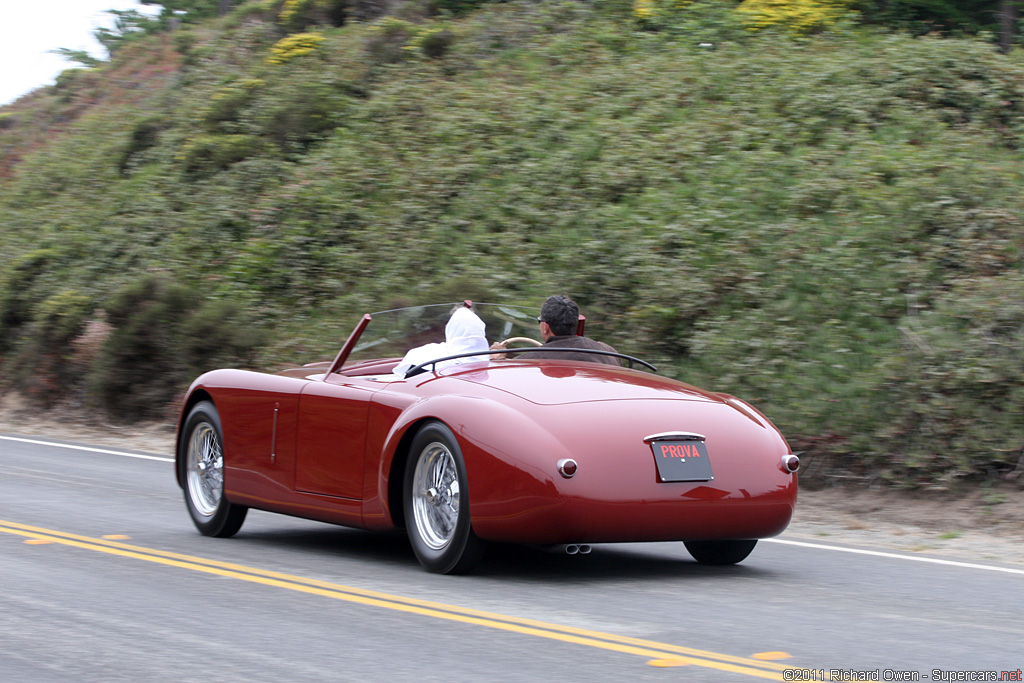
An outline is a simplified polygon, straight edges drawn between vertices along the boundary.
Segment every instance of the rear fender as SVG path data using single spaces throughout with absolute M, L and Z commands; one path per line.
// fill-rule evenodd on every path
M 378 487 L 393 523 L 399 527 L 404 525 L 402 486 L 412 438 L 422 424 L 435 420 L 446 424 L 456 436 L 466 464 L 471 515 L 478 533 L 487 526 L 486 519 L 506 507 L 509 502 L 527 499 L 549 499 L 556 493 L 555 464 L 561 458 L 569 457 L 565 447 L 547 431 L 514 409 L 502 404 L 475 397 L 446 395 L 424 400 L 406 410 L 388 433 L 377 477 Z M 551 464 L 546 468 L 538 464 L 539 459 Z M 536 453 L 545 453 L 543 458 L 536 457 Z

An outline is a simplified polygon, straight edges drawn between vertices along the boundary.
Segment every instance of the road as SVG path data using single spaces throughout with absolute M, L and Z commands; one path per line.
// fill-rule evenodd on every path
M 761 542 L 744 564 L 722 568 L 699 567 L 679 543 L 598 545 L 589 556 L 566 556 L 523 547 L 492 547 L 477 572 L 465 577 L 437 576 L 421 571 L 403 535 L 374 534 L 253 511 L 235 539 L 210 539 L 197 534 L 188 517 L 169 457 L 0 434 L 0 678 L 7 683 L 51 681 L 627 681 L 858 680 L 933 680 L 933 669 L 945 672 L 938 680 L 977 680 L 980 672 L 1008 672 L 1011 681 L 1024 664 L 1024 568 L 786 540 Z

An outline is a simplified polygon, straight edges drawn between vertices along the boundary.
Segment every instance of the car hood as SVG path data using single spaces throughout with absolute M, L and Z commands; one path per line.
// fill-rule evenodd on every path
M 680 382 L 644 372 L 594 363 L 584 364 L 558 361 L 534 362 L 503 361 L 491 363 L 483 369 L 475 365 L 471 368 L 446 370 L 441 373 L 466 382 L 476 383 L 511 394 L 539 405 L 558 405 L 593 401 L 640 400 L 663 399 L 724 403 L 723 397 Z

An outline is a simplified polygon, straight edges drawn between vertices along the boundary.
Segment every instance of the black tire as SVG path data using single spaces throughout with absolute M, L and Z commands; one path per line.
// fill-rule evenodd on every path
M 445 574 L 465 573 L 474 567 L 482 557 L 486 545 L 474 533 L 471 526 L 466 468 L 458 443 L 450 429 L 442 423 L 432 422 L 423 426 L 413 439 L 404 479 L 404 513 L 407 531 L 413 551 L 423 567 L 431 572 Z
M 196 527 L 203 535 L 217 537 L 229 537 L 235 535 L 243 524 L 248 508 L 229 502 L 224 494 L 224 476 L 223 433 L 218 412 L 212 402 L 204 401 L 194 406 L 186 419 L 179 448 L 178 458 L 187 509 Z
M 757 540 L 712 540 L 710 541 L 688 541 L 684 543 L 689 552 L 698 563 L 708 565 L 728 565 L 735 564 L 745 559 L 755 547 Z

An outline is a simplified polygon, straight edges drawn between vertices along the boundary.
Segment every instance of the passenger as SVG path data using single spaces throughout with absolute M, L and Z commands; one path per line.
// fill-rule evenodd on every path
M 403 375 L 415 366 L 436 359 L 463 353 L 487 351 L 489 347 L 485 335 L 486 325 L 469 307 L 459 307 L 454 311 L 445 328 L 445 342 L 428 344 L 409 350 L 394 370 L 394 374 Z M 487 359 L 487 356 L 472 356 L 438 362 L 434 369 L 439 369 L 475 361 Z
M 543 347 L 560 348 L 589 349 L 616 353 L 615 349 L 608 344 L 585 337 L 576 334 L 579 316 L 579 306 L 567 296 L 555 295 L 548 298 L 543 305 L 538 320 L 540 327 L 541 336 L 544 341 Z M 523 359 L 545 359 L 587 361 L 621 366 L 621 360 L 617 356 L 600 354 L 561 352 L 546 353 L 542 351 L 523 354 Z M 502 350 L 506 348 L 500 341 L 489 347 L 493 350 Z

